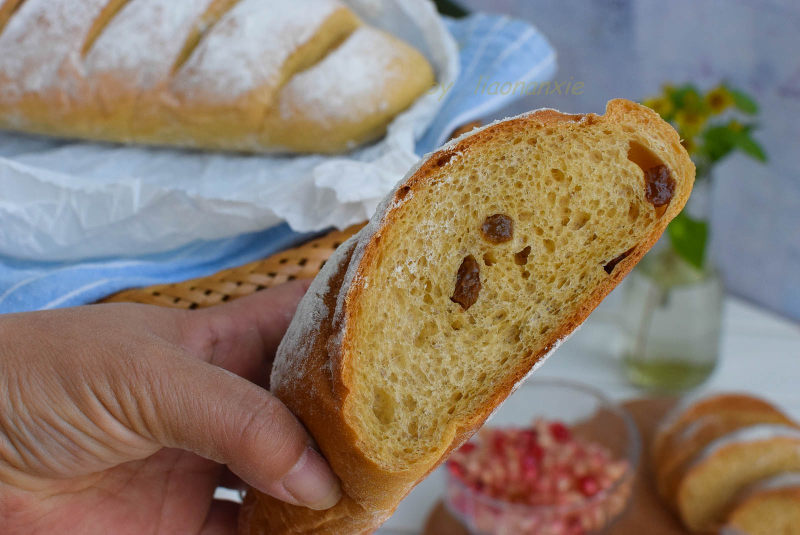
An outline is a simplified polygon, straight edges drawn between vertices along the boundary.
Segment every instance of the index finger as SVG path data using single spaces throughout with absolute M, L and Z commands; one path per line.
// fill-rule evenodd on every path
M 182 346 L 192 354 L 208 362 L 251 380 L 267 377 L 278 346 L 290 323 L 299 302 L 310 284 L 310 280 L 297 280 L 247 296 L 226 304 L 190 312 L 185 317 Z

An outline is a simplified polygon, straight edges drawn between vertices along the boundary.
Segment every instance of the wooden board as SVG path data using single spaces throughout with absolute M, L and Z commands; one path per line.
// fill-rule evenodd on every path
M 662 399 L 642 399 L 625 402 L 623 406 L 631 413 L 639 429 L 643 444 L 642 457 L 636 477 L 633 494 L 628 508 L 621 518 L 608 531 L 609 535 L 689 535 L 674 516 L 661 502 L 654 485 L 648 454 L 656 426 L 675 401 L 671 399 Z M 447 511 L 441 501 L 433 508 L 423 531 L 423 535 L 469 535 L 467 529 Z
M 673 399 L 643 399 L 629 401 L 623 404 L 633 417 L 639 429 L 643 445 L 643 455 L 638 469 L 632 498 L 627 511 L 611 529 L 609 533 L 613 535 L 685 535 L 689 533 L 663 504 L 658 495 L 651 469 L 649 455 L 650 447 L 657 424 L 674 404 Z

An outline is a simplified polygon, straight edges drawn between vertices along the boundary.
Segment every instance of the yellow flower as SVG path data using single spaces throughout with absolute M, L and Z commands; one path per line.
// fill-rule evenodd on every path
M 701 101 L 698 94 L 693 91 L 687 91 L 683 97 L 683 107 L 687 109 L 694 110 L 698 109 L 700 107 Z
M 721 113 L 734 104 L 734 100 L 733 96 L 728 89 L 723 86 L 718 86 L 707 93 L 705 97 L 706 103 L 713 114 L 719 114 Z
M 661 117 L 667 117 L 673 112 L 673 108 L 671 100 L 667 98 L 663 97 L 658 97 L 654 98 L 646 99 L 642 104 L 656 111 Z
M 696 133 L 703 127 L 706 122 L 707 118 L 705 114 L 695 111 L 681 110 L 676 113 L 675 119 L 681 131 Z

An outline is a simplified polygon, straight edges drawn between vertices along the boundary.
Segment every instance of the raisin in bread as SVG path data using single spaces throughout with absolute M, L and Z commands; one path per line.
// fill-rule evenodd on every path
M 323 512 L 292 506 L 250 490 L 239 518 L 241 534 L 340 534 L 369 533 L 389 517 L 401 499 L 455 448 L 465 441 L 512 391 L 610 292 L 658 239 L 669 221 L 681 211 L 690 193 L 695 169 L 676 132 L 652 110 L 625 100 L 610 101 L 604 115 L 570 115 L 542 109 L 468 133 L 423 159 L 386 199 L 368 226 L 338 249 L 306 294 L 278 351 L 270 387 L 307 427 L 342 482 L 344 496 L 336 506 Z

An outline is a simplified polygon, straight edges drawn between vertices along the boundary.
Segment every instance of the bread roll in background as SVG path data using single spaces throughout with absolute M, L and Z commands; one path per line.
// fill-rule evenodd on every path
M 341 152 L 381 137 L 392 118 L 410 105 L 433 84 L 434 74 L 426 59 L 410 45 L 381 30 L 364 25 L 352 11 L 336 0 L 83 0 L 0 0 L 0 128 L 53 136 L 82 138 L 92 140 L 252 152 Z
M 721 393 L 699 399 L 690 399 L 678 405 L 662 422 L 656 435 L 651 453 L 653 469 L 658 490 L 665 503 L 674 505 L 678 488 L 683 478 L 697 456 L 714 441 L 739 429 L 758 424 L 773 424 L 796 426 L 792 419 L 766 400 L 748 394 L 738 393 Z
M 726 519 L 725 528 L 720 532 L 724 535 L 734 535 L 743 533 L 749 535 L 800 535 L 800 472 L 790 472 L 763 480 L 742 492 L 742 496 L 737 499 Z
M 247 495 L 240 519 L 240 534 L 351 534 L 371 532 L 390 516 L 401 499 L 454 449 L 470 437 L 496 407 L 609 293 L 657 240 L 670 220 L 682 210 L 693 186 L 694 168 L 675 131 L 652 110 L 622 99 L 609 102 L 605 115 L 570 115 L 544 109 L 477 129 L 423 159 L 387 198 L 367 227 L 336 250 L 305 296 L 278 351 L 271 378 L 271 390 L 302 420 L 342 481 L 344 497 L 335 507 L 322 512 L 289 505 L 251 490 Z

